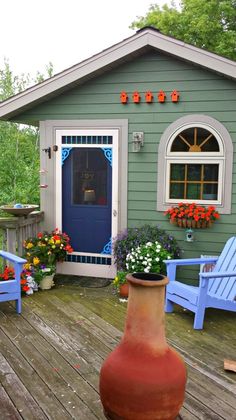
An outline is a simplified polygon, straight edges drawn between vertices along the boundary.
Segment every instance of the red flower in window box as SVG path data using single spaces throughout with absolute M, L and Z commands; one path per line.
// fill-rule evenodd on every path
M 186 227 L 191 228 L 201 228 L 210 227 L 214 221 L 220 218 L 220 214 L 216 210 L 214 206 L 208 206 L 206 207 L 201 205 L 197 205 L 194 203 L 185 203 L 181 202 L 181 203 L 166 210 L 164 214 L 170 219 L 170 223 L 186 228 Z

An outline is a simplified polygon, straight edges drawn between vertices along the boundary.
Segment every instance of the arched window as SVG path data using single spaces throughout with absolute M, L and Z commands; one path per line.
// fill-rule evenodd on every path
M 228 132 L 222 124 L 210 117 L 198 115 L 192 115 L 180 119 L 169 126 L 162 136 L 158 153 L 158 210 L 164 210 L 171 204 L 177 203 L 181 201 L 190 202 L 194 202 L 198 204 L 215 205 L 223 213 L 230 213 L 231 203 L 232 161 L 232 142 Z

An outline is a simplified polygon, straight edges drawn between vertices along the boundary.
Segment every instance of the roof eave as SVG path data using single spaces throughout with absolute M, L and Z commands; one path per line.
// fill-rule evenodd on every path
M 62 72 L 8 99 L 0 104 L 0 119 L 9 120 L 26 109 L 35 105 L 70 88 L 75 84 L 81 83 L 110 67 L 116 65 L 128 56 L 136 55 L 149 47 L 155 48 L 162 52 L 169 54 L 198 65 L 209 70 L 212 70 L 232 79 L 236 79 L 236 62 L 229 60 L 225 58 L 162 34 L 154 30 L 147 28 L 101 52 Z

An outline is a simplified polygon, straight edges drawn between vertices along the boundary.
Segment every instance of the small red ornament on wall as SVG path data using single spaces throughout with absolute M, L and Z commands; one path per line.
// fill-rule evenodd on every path
M 164 91 L 160 90 L 158 94 L 158 100 L 160 103 L 164 103 L 166 99 L 166 95 Z
M 145 97 L 146 103 L 152 103 L 153 101 L 153 95 L 151 91 L 147 91 L 145 94 Z
M 135 91 L 132 96 L 134 104 L 135 103 L 140 103 L 141 98 L 139 92 Z
M 179 96 L 180 96 L 178 91 L 176 90 L 174 90 L 171 94 L 172 102 L 178 102 L 179 100 Z
M 122 104 L 126 104 L 128 101 L 128 96 L 126 92 L 124 91 L 122 91 L 120 95 L 120 99 Z

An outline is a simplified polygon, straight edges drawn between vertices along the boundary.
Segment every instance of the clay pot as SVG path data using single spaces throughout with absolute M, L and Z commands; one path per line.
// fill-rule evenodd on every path
M 121 298 L 128 298 L 129 288 L 129 287 L 128 283 L 123 283 L 125 284 L 121 284 L 119 288 L 119 294 Z
M 186 370 L 183 360 L 177 352 L 168 346 L 165 336 L 164 317 L 164 306 L 165 286 L 168 282 L 167 278 L 161 275 L 148 273 L 136 273 L 127 277 L 129 284 L 129 296 L 125 331 L 121 342 L 107 358 L 103 364 L 100 375 L 100 395 L 106 418 L 112 420 L 172 420 L 176 418 L 183 403 L 186 380 Z

